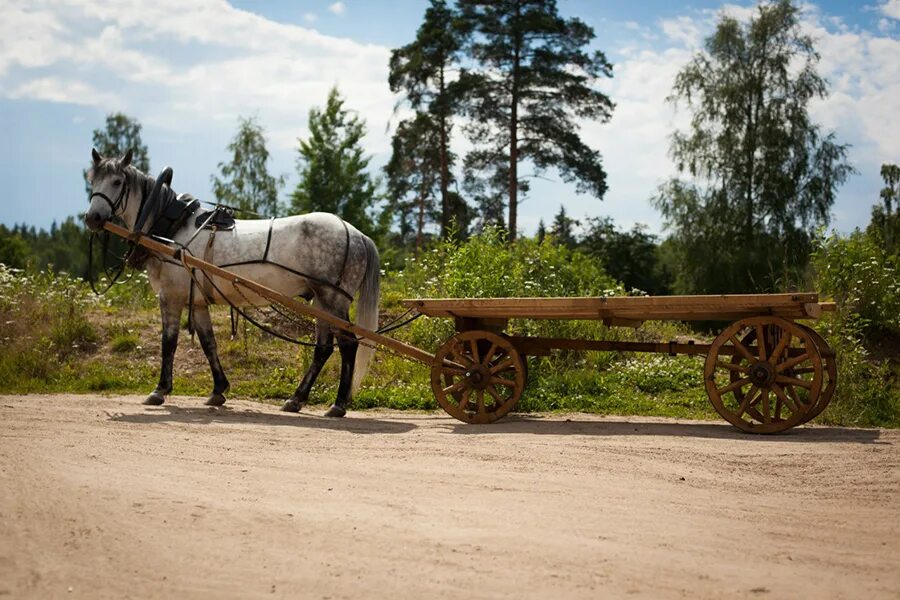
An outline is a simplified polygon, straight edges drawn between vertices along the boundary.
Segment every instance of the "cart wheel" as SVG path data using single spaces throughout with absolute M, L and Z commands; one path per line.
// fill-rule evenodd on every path
M 814 338 L 805 328 L 779 317 L 765 316 L 744 319 L 734 323 L 724 330 L 714 341 L 707 356 L 704 373 L 706 389 L 713 406 L 722 417 L 742 430 L 755 433 L 774 433 L 783 431 L 804 422 L 819 400 L 824 377 L 823 360 Z
M 448 414 L 461 421 L 472 424 L 492 423 L 505 415 L 514 408 L 523 392 L 526 378 L 524 362 L 517 351 L 509 341 L 497 334 L 485 331 L 472 330 L 456 334 L 440 348 L 432 364 L 431 379 L 433 393 L 439 404 Z
M 813 339 L 822 357 L 824 368 L 824 373 L 825 379 L 818 399 L 814 406 L 808 411 L 802 422 L 805 423 L 813 419 L 823 412 L 830 402 L 834 394 L 837 381 L 837 376 L 836 357 L 834 352 L 822 336 L 812 328 L 804 325 L 800 325 Z

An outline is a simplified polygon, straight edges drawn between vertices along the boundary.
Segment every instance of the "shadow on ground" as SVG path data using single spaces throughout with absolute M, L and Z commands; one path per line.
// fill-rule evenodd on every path
M 441 414 L 397 413 L 389 421 L 374 416 L 349 416 L 340 420 L 303 412 L 295 414 L 263 409 L 220 407 L 183 407 L 171 404 L 158 407 L 145 407 L 142 412 L 133 414 L 107 413 L 112 421 L 141 424 L 178 423 L 189 424 L 238 423 L 323 429 L 360 434 L 404 434 L 421 428 L 445 430 L 453 435 L 488 435 L 521 434 L 566 436 L 578 435 L 601 436 L 654 436 L 723 439 L 759 443 L 781 443 L 785 442 L 824 443 L 893 444 L 881 438 L 881 431 L 877 429 L 857 429 L 825 426 L 799 427 L 779 434 L 769 435 L 747 434 L 726 423 L 706 422 L 659 422 L 635 417 L 629 421 L 588 419 L 575 416 L 562 420 L 546 418 L 534 415 L 511 415 L 498 422 L 488 425 L 471 425 L 463 424 Z
M 550 420 L 537 416 L 511 415 L 498 422 L 488 425 L 469 425 L 458 423 L 452 425 L 453 433 L 463 435 L 476 435 L 510 433 L 527 433 L 539 435 L 650 436 L 728 439 L 763 443 L 784 442 L 829 442 L 892 445 L 889 441 L 880 440 L 881 432 L 877 429 L 858 429 L 835 427 L 799 427 L 777 434 L 766 435 L 745 433 L 726 423 L 670 422 L 642 421 L 640 416 L 628 421 L 606 421 L 574 417 L 563 420 Z
M 417 427 L 414 423 L 399 421 L 386 421 L 373 418 L 357 419 L 349 418 L 337 419 L 305 413 L 288 413 L 240 408 L 234 409 L 226 405 L 219 407 L 181 407 L 169 404 L 158 407 L 146 407 L 142 413 L 131 414 L 117 413 L 107 413 L 112 421 L 141 424 L 177 423 L 190 424 L 234 423 L 313 428 L 333 430 L 361 434 L 396 434 L 409 432 Z

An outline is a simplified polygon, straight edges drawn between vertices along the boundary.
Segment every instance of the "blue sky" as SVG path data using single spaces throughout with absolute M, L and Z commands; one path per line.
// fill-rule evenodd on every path
M 0 223 L 25 223 L 46 227 L 86 208 L 81 172 L 89 160 L 92 129 L 102 126 L 106 114 L 118 110 L 140 119 L 154 173 L 166 164 L 175 167 L 175 189 L 212 200 L 210 179 L 241 116 L 255 115 L 266 130 L 272 157 L 270 171 L 288 176 L 285 197 L 296 183 L 296 139 L 305 136 L 308 109 L 323 104 L 328 88 L 337 83 L 348 102 L 369 124 L 366 145 L 374 172 L 388 160 L 390 134 L 398 119 L 386 81 L 389 50 L 412 40 L 428 2 L 407 0 L 386 3 L 355 1 L 268 2 L 249 0 L 118 2 L 103 0 L 6 0 L 0 4 L 0 160 Z M 717 13 L 749 16 L 755 3 L 559 0 L 561 14 L 579 17 L 596 29 L 596 44 L 614 64 L 614 78 L 601 85 L 618 105 L 610 124 L 582 123 L 583 138 L 602 152 L 611 187 L 604 201 L 578 195 L 553 172 L 535 183 L 530 197 L 520 206 L 520 225 L 527 232 L 533 232 L 540 218 L 549 221 L 563 203 L 572 217 L 611 216 L 624 228 L 638 222 L 660 232 L 660 217 L 647 201 L 660 183 L 675 172 L 667 155 L 668 136 L 688 118 L 665 103 L 673 78 L 714 27 Z M 817 39 L 821 73 L 831 82 L 832 96 L 811 106 L 812 116 L 826 128 L 835 130 L 839 141 L 852 144 L 850 159 L 860 172 L 841 189 L 831 225 L 844 233 L 867 223 L 880 188 L 879 168 L 882 162 L 900 163 L 900 39 L 900 0 L 832 1 L 803 4 L 803 27 Z M 465 152 L 466 141 L 456 139 L 457 151 Z

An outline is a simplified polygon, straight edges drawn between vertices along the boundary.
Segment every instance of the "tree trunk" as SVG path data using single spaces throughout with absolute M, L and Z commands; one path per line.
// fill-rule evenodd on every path
M 440 110 L 440 147 L 439 151 L 440 171 L 441 207 L 442 205 L 441 220 L 441 237 L 445 239 L 449 236 L 450 221 L 452 216 L 449 195 L 449 174 L 448 155 L 447 110 L 445 92 L 444 66 L 441 66 L 439 74 L 439 94 L 442 99 Z
M 521 42 L 521 34 L 516 33 L 514 41 L 514 57 L 513 61 L 510 128 L 509 207 L 509 230 L 508 235 L 509 243 L 513 244 L 516 240 L 517 228 L 517 191 L 518 187 L 517 174 L 518 149 L 517 140 L 518 116 L 518 92 Z M 519 4 L 517 2 L 516 7 L 515 23 L 517 23 L 521 17 Z

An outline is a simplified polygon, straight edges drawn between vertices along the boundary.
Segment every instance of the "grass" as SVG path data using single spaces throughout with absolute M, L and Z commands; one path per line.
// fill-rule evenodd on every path
M 80 281 L 63 276 L 15 272 L 0 266 L 0 393 L 149 393 L 157 383 L 159 359 L 159 317 L 152 294 L 140 278 L 115 291 L 117 297 L 94 298 Z M 696 419 L 720 419 L 706 398 L 702 380 L 703 359 L 696 357 L 601 352 L 583 353 L 562 352 L 550 356 L 528 358 L 529 380 L 517 410 L 524 412 L 575 411 L 620 415 L 649 415 Z M 280 341 L 252 327 L 239 326 L 236 338 L 230 339 L 228 309 L 212 310 L 221 357 L 231 384 L 230 397 L 278 402 L 291 395 L 311 360 L 312 350 Z M 837 398 L 817 422 L 864 426 L 900 427 L 900 396 L 895 363 L 872 361 L 854 332 L 825 321 L 821 329 L 839 352 L 840 381 Z M 431 390 L 429 368 L 386 351 L 379 351 L 352 408 L 438 409 Z M 673 339 L 680 335 L 697 335 L 677 323 L 648 322 L 641 329 L 607 328 L 596 322 L 547 322 L 513 321 L 510 329 L 519 334 L 652 341 Z M 176 358 L 175 394 L 205 397 L 213 387 L 208 365 L 198 343 L 183 330 Z M 433 352 L 454 332 L 450 320 L 421 318 L 395 336 Z M 332 403 L 337 389 L 339 362 L 336 352 L 321 374 L 309 401 L 313 404 Z M 398 299 L 418 293 L 396 278 L 386 277 L 382 304 L 385 321 L 403 311 Z

